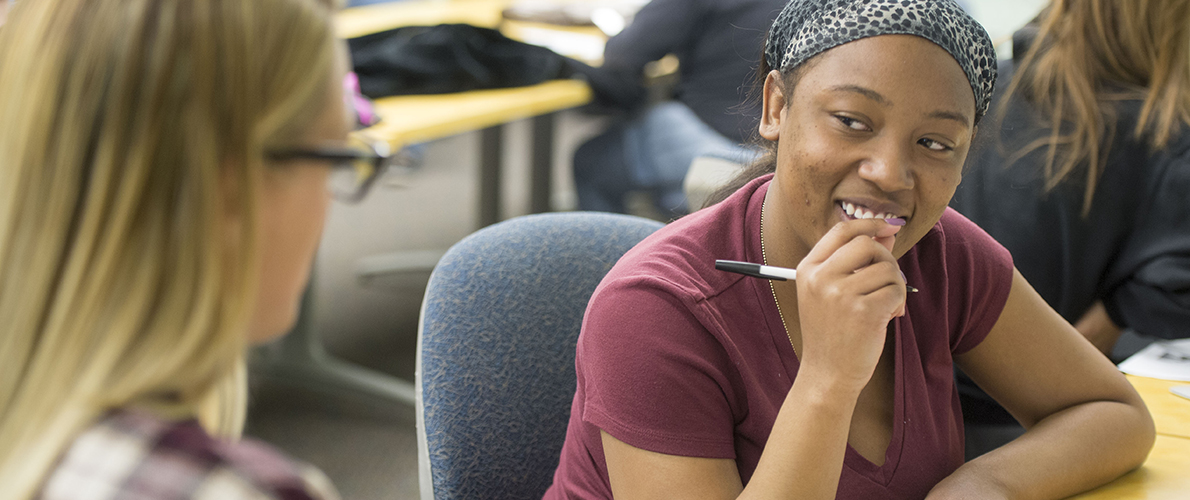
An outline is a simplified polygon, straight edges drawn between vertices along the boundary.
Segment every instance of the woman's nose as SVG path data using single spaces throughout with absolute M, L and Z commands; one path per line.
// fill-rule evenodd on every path
M 911 168 L 910 153 L 903 148 L 888 143 L 889 141 L 882 141 L 861 163 L 859 169 L 860 177 L 877 185 L 883 192 L 894 192 L 912 189 L 915 183 Z

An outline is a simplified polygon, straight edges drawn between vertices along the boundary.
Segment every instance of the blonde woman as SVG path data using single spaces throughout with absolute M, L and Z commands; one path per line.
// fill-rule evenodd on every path
M 1190 4 L 1190 0 L 1053 0 L 1034 21 L 1014 36 L 1014 60 L 1000 63 L 1000 80 L 1006 91 L 998 100 L 991 126 L 982 127 L 952 206 L 983 228 L 1011 251 L 1017 266 L 1042 297 L 1105 354 L 1110 354 L 1124 327 L 1155 338 L 1190 337 L 1190 195 Z M 970 384 L 965 387 L 964 412 L 970 420 L 993 423 L 1013 423 L 1013 419 Z
M 321 476 L 260 444 L 237 440 L 244 414 L 243 354 L 247 346 L 276 337 L 291 326 L 319 238 L 328 202 L 328 181 L 346 197 L 361 196 L 383 160 L 379 154 L 347 145 L 349 127 L 340 86 L 346 66 L 331 27 L 332 0 L 26 0 L 14 6 L 0 40 L 0 238 L 0 498 L 7 499 L 243 499 L 250 498 L 323 499 L 337 496 Z

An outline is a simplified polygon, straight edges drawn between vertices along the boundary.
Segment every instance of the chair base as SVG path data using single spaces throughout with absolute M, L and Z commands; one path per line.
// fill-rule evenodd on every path
M 314 355 L 298 358 L 277 357 L 254 364 L 252 372 L 256 375 L 294 385 L 321 394 L 338 397 L 346 393 L 358 395 L 374 400 L 413 406 L 415 402 L 414 387 L 411 382 L 338 359 L 325 352 L 320 355 Z
M 327 396 L 358 395 L 373 399 L 405 405 L 415 406 L 415 390 L 411 382 L 335 358 L 325 350 L 313 328 L 312 314 L 313 306 L 313 279 L 303 295 L 299 318 L 290 334 L 273 344 L 259 348 L 253 360 L 252 371 L 254 375 L 293 385 Z

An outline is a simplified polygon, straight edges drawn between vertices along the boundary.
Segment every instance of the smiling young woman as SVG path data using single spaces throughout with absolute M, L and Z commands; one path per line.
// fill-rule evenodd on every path
M 725 200 L 665 227 L 628 253 L 599 285 L 589 306 L 575 354 L 578 382 L 567 439 L 549 498 L 776 498 L 827 499 L 1060 498 L 1102 484 L 1140 464 L 1154 440 L 1151 417 L 1125 379 L 1032 291 L 1001 246 L 947 206 L 962 177 L 963 164 L 977 126 L 989 107 L 996 64 L 986 32 L 949 0 L 793 0 L 775 21 L 766 45 L 761 136 L 773 143 L 770 157 L 748 170 Z M 963 427 L 952 371 L 957 363 L 1031 429 L 1021 439 L 969 463 L 963 463 Z M 797 268 L 797 282 L 769 282 L 714 270 L 716 258 Z M 921 291 L 907 295 L 906 282 Z

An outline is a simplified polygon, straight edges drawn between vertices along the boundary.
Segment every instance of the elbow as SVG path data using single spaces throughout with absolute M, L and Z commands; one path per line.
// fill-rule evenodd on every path
M 1138 409 L 1139 413 L 1139 422 L 1136 439 L 1138 451 L 1137 455 L 1134 459 L 1133 469 L 1141 466 L 1147 458 L 1155 444 L 1157 434 L 1154 421 L 1146 406 L 1141 402 Z
M 1118 451 L 1122 463 L 1125 467 L 1125 471 L 1131 471 L 1141 466 L 1148 457 L 1156 442 L 1157 433 L 1154 421 L 1148 409 L 1142 400 L 1138 396 L 1125 403 L 1128 409 L 1127 418 L 1118 421 L 1122 431 L 1120 435 L 1123 439 Z
M 1082 439 L 1088 439 L 1098 442 L 1094 447 L 1106 453 L 1099 463 L 1101 477 L 1108 480 L 1113 479 L 1138 468 L 1145 462 L 1155 445 L 1157 433 L 1153 418 L 1141 398 L 1134 393 L 1128 397 L 1117 399 L 1102 400 L 1089 404 L 1084 415 L 1091 418 L 1085 422 L 1094 428 L 1091 433 L 1085 434 Z

